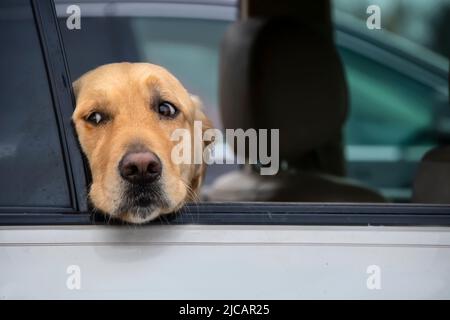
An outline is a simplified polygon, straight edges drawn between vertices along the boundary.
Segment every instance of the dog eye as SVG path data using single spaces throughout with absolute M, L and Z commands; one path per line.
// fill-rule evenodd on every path
M 158 113 L 163 116 L 166 117 L 173 118 L 177 115 L 178 111 L 173 105 L 168 102 L 164 102 L 160 104 L 158 108 Z
M 100 113 L 98 112 L 94 112 L 92 113 L 85 119 L 89 122 L 96 125 L 104 121 L 105 121 L 106 117 Z

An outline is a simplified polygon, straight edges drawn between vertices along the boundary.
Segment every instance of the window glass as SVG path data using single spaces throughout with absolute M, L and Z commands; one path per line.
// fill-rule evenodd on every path
M 0 42 L 2 46 L 0 53 L 0 188 L 0 207 L 71 207 L 69 193 L 56 118 L 44 60 L 30 2 L 25 0 L 7 0 L 0 2 Z

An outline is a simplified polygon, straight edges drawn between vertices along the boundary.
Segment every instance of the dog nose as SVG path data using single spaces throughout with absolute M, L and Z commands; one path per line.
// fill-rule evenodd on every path
M 119 164 L 119 170 L 120 174 L 123 178 L 131 183 L 150 183 L 155 181 L 159 178 L 161 174 L 162 168 L 161 162 L 157 155 L 149 151 L 143 152 L 134 152 L 126 154 L 122 159 Z

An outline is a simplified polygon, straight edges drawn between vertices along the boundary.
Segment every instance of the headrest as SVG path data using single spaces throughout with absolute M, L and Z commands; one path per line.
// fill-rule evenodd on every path
M 340 134 L 347 115 L 348 105 L 346 83 L 342 66 L 331 36 L 312 29 L 295 18 L 289 17 L 251 18 L 245 21 L 234 23 L 226 33 L 222 46 L 220 73 L 220 99 L 222 120 L 225 128 L 260 129 L 280 129 L 280 159 L 297 159 L 309 151 L 330 141 Z
M 423 203 L 446 204 L 450 203 L 450 146 L 436 148 L 425 154 L 419 165 L 414 182 L 413 193 L 413 197 L 412 201 L 416 203 Z

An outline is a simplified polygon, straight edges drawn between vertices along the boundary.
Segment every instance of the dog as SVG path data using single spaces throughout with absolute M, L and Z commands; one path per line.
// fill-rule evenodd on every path
M 203 131 L 211 127 L 211 122 L 202 111 L 198 98 L 192 96 L 172 74 L 161 66 L 147 63 L 115 63 L 101 66 L 83 75 L 72 84 L 77 104 L 72 118 L 81 148 L 89 164 L 92 180 L 89 190 L 89 199 L 94 209 L 125 222 L 139 224 L 178 210 L 187 202 L 196 200 L 205 172 L 205 164 L 175 164 L 171 158 L 171 151 L 175 144 L 171 139 L 171 134 L 175 129 L 182 128 L 192 131 L 194 121 L 201 121 Z

